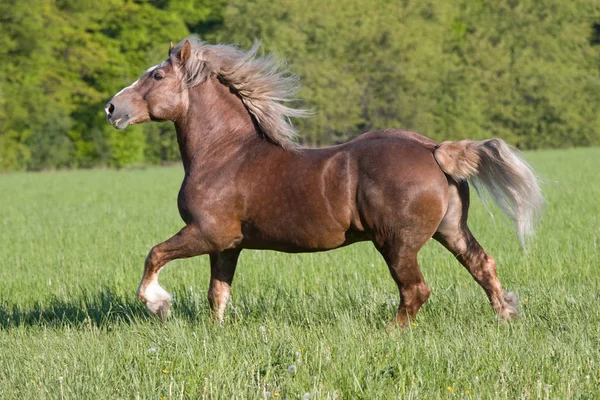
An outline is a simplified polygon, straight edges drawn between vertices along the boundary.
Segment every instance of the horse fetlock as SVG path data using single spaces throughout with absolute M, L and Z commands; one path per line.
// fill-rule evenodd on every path
M 420 283 L 422 284 L 417 285 L 416 292 L 417 292 L 417 296 L 421 304 L 425 303 L 431 295 L 431 291 L 428 285 L 424 282 Z
M 210 290 L 208 297 L 210 306 L 212 310 L 212 317 L 222 323 L 224 318 L 224 314 L 230 297 L 230 292 L 227 290 L 220 291 L 218 290 Z
M 519 316 L 519 303 L 517 298 L 512 292 L 508 292 L 504 291 L 502 297 L 494 304 L 494 308 L 499 318 L 507 321 L 515 318 Z
M 514 293 L 504 291 L 503 294 L 504 300 L 508 313 L 510 316 L 510 318 L 517 317 L 519 314 L 519 303 L 518 299 Z
M 387 328 L 388 332 L 398 329 L 403 330 L 408 324 L 411 318 L 406 308 L 400 307 L 397 311 L 392 320 L 388 324 Z
M 151 314 L 165 318 L 169 315 L 171 302 L 172 298 L 170 294 L 155 281 L 143 289 L 138 290 L 138 296 L 143 303 L 145 303 L 148 310 Z
M 431 293 L 429 286 L 424 282 L 420 282 L 409 287 L 401 289 L 402 301 L 399 309 L 406 309 L 411 316 L 415 316 L 421 306 L 427 301 Z

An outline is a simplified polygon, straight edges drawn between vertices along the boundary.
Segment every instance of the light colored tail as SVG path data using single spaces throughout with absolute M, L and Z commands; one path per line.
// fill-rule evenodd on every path
M 482 141 L 463 140 L 455 142 L 444 142 L 437 146 L 434 156 L 442 170 L 448 175 L 457 180 L 468 180 L 473 184 L 480 198 L 485 202 L 480 189 L 485 188 L 499 207 L 515 224 L 520 243 L 524 246 L 525 238 L 533 233 L 533 226 L 537 216 L 541 213 L 544 202 L 536 175 L 516 150 L 512 148 L 502 140 L 496 138 Z

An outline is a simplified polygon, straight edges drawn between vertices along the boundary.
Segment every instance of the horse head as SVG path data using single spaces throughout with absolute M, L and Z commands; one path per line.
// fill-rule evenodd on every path
M 188 93 L 185 81 L 185 65 L 191 54 L 191 44 L 187 40 L 175 49 L 170 43 L 169 57 L 159 64 L 150 68 L 137 80 L 127 87 L 118 92 L 105 106 L 107 121 L 117 129 L 125 129 L 128 125 L 146 122 L 151 120 L 158 121 L 170 120 L 174 121 L 187 113 L 188 103 Z

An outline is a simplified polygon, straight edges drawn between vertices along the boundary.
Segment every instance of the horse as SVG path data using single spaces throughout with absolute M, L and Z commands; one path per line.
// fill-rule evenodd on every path
M 508 320 L 518 315 L 518 300 L 513 293 L 504 291 L 496 272 L 496 263 L 473 236 L 467 224 L 469 205 L 469 181 L 478 189 L 486 189 L 505 214 L 513 220 L 521 243 L 533 230 L 533 225 L 542 207 L 543 199 L 536 174 L 518 152 L 500 139 L 447 141 L 439 143 L 417 133 L 396 129 L 387 129 L 365 133 L 343 144 L 316 149 L 299 146 L 290 117 L 307 117 L 307 111 L 287 106 L 298 90 L 298 78 L 272 56 L 257 57 L 258 44 L 245 52 L 234 45 L 210 45 L 191 35 L 176 46 L 171 42 L 167 59 L 149 69 L 136 81 L 116 94 L 105 106 L 107 121 L 117 129 L 149 121 L 174 121 L 185 175 L 176 202 L 185 226 L 171 238 L 152 247 L 146 259 L 137 294 L 152 315 L 167 318 L 172 297 L 158 282 L 159 271 L 171 260 L 209 254 L 211 272 L 208 297 L 212 318 L 222 322 L 228 301 L 239 255 L 242 249 L 267 249 L 292 253 L 326 251 L 362 241 L 371 241 L 384 259 L 399 290 L 400 302 L 390 324 L 402 328 L 414 317 L 431 294 L 417 263 L 417 253 L 430 238 L 435 239 L 451 252 L 484 290 L 494 311 L 500 319 Z

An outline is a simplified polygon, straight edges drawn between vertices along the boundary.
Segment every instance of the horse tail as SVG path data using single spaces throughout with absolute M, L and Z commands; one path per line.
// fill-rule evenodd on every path
M 514 222 L 521 245 L 524 246 L 525 238 L 533 233 L 533 225 L 540 213 L 544 202 L 538 180 L 533 170 L 518 152 L 501 139 L 496 138 L 482 141 L 463 140 L 455 142 L 447 141 L 440 144 L 434 149 L 434 156 L 441 169 L 448 175 L 457 180 L 468 180 L 475 188 L 479 197 L 485 202 L 481 189 L 486 189 L 494 201 L 507 216 Z

